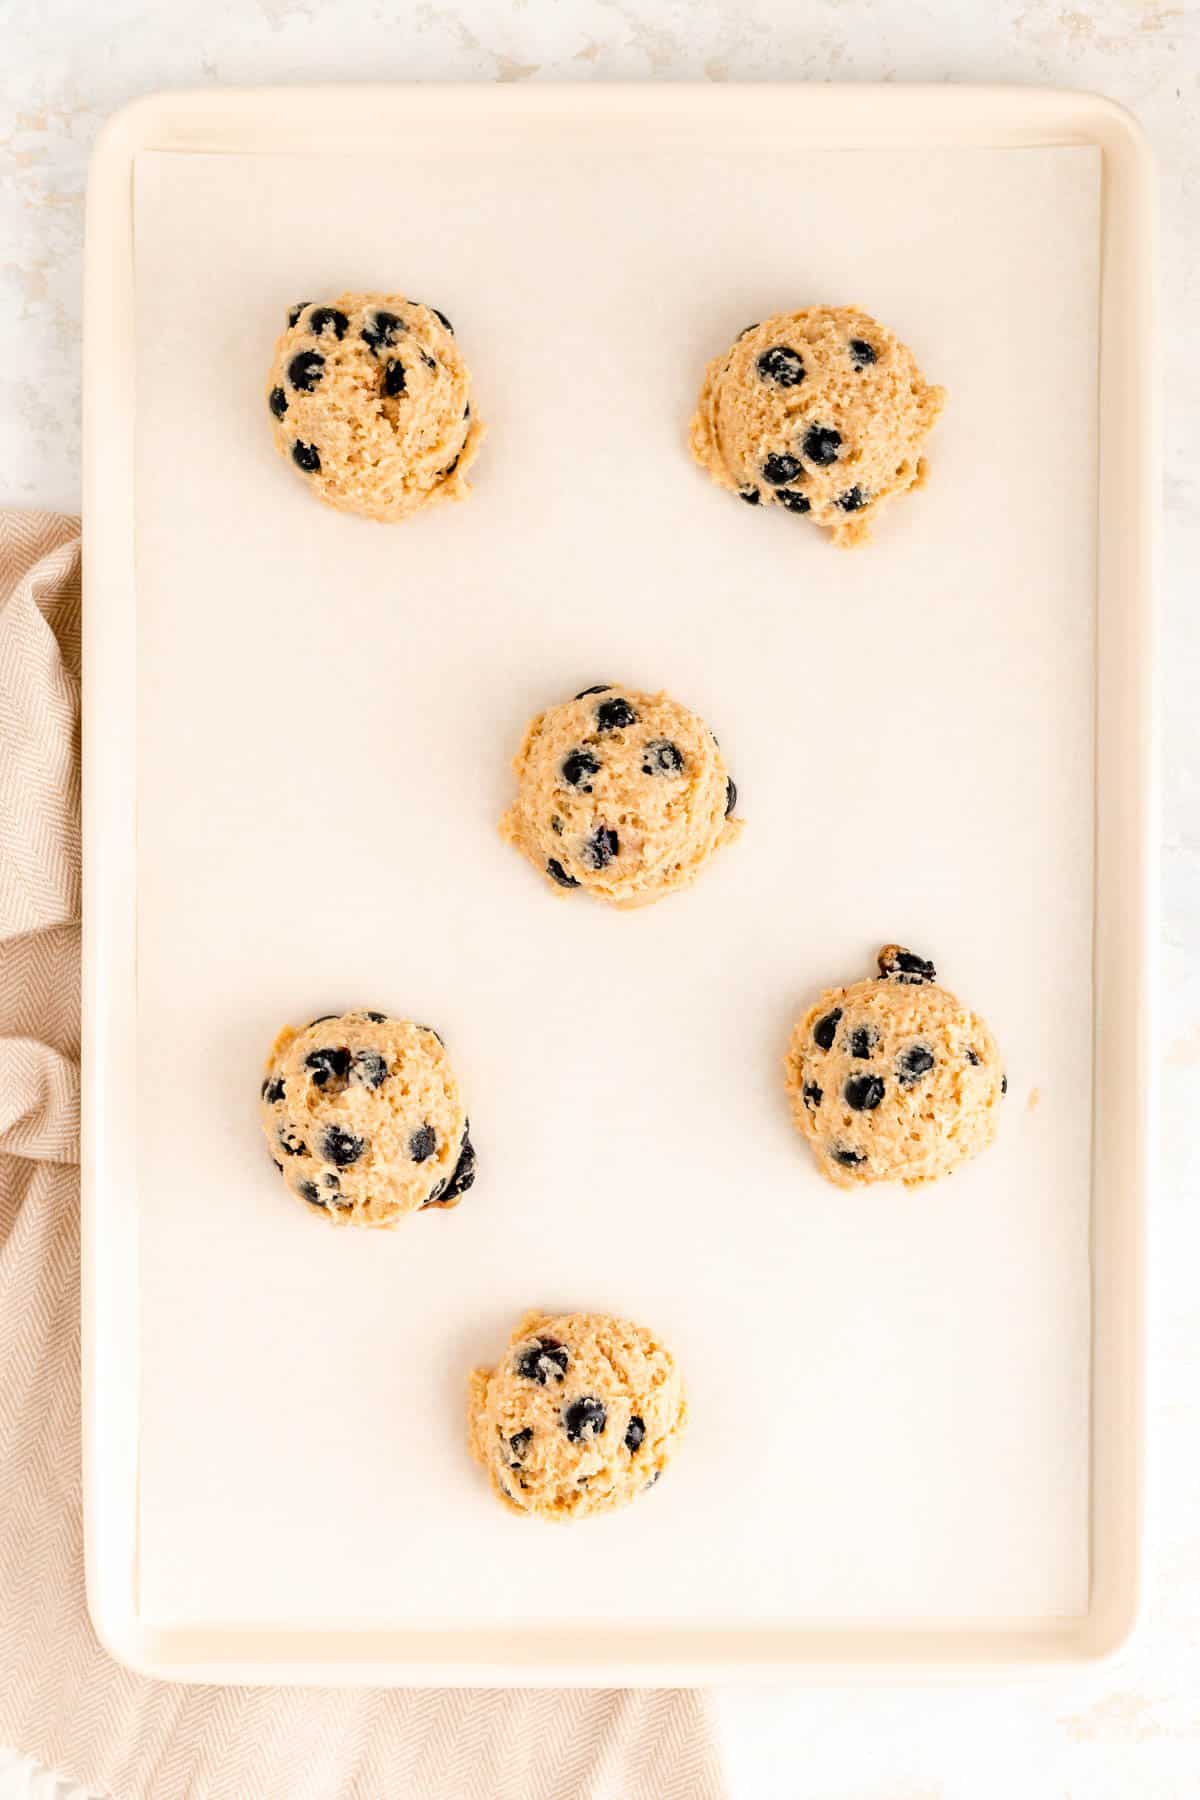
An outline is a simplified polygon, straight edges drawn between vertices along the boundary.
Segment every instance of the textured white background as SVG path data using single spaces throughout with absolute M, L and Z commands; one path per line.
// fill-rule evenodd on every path
M 0 302 L 9 337 L 0 366 L 0 502 L 77 507 L 79 283 L 87 151 L 102 120 L 128 97 L 160 86 L 343 79 L 897 79 L 1030 81 L 1096 88 L 1128 104 L 1147 126 L 1162 168 L 1167 415 L 1163 689 L 1165 765 L 1163 967 L 1163 1177 L 1152 1211 L 1151 1412 L 1148 1591 L 1143 1630 L 1114 1667 L 1072 1679 L 938 1688 L 740 1690 L 719 1699 L 737 1800 L 1194 1800 L 1200 1790 L 1200 1407 L 1196 1286 L 1200 1231 L 1194 1209 L 1200 1151 L 1190 1140 L 1200 1059 L 1200 762 L 1191 731 L 1200 637 L 1186 577 L 1200 550 L 1200 359 L 1196 355 L 1200 165 L 1200 14 L 1162 0 L 603 0 L 469 0 L 407 7 L 365 0 L 8 0 L 0 6 L 5 80 L 0 105 Z M 48 1793 L 14 1777 L 0 1754 L 0 1797 Z M 847 195 L 848 208 L 869 205 L 869 196 Z

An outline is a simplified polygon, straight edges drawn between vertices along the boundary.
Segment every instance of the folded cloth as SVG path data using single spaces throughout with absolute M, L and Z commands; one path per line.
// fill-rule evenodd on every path
M 0 1740 L 119 1800 L 512 1800 L 719 1800 L 723 1789 L 709 1697 L 688 1691 L 407 1690 L 189 1687 L 146 1680 L 108 1658 L 92 1631 L 85 1607 L 81 1523 L 79 1307 L 79 790 L 80 546 L 78 522 L 46 515 L 0 512 Z

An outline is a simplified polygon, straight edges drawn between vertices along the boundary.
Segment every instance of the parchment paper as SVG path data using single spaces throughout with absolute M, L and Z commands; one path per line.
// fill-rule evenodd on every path
M 557 152 L 520 139 L 400 145 L 395 157 L 144 155 L 137 164 L 139 737 L 139 1105 L 142 1292 L 141 1609 L 153 1623 L 713 1623 L 979 1622 L 1073 1614 L 1086 1604 L 1093 631 L 1099 158 L 1093 150 L 811 152 L 783 144 L 704 152 L 587 138 Z M 751 515 L 690 465 L 684 433 L 705 362 L 752 319 L 816 301 L 859 302 L 896 329 L 949 394 L 926 491 L 894 507 L 865 551 L 843 555 L 791 515 Z M 629 917 L 547 892 L 495 832 L 523 722 L 544 704 L 603 679 L 669 689 L 711 721 L 738 779 L 747 831 L 689 894 Z M 823 984 L 868 974 L 876 946 L 894 937 L 933 957 L 947 983 L 990 1019 L 1006 1055 L 1011 1089 L 999 1145 L 948 1183 L 845 1194 L 823 1183 L 788 1120 L 779 1067 L 792 1018 Z M 491 433 L 469 503 L 386 529 L 321 509 L 272 450 L 262 388 L 288 304 L 374 286 L 430 300 L 453 318 Z M 444 1032 L 468 1092 L 481 1176 L 463 1206 L 386 1235 L 328 1231 L 285 1196 L 260 1141 L 255 1105 L 262 1058 L 278 1025 L 357 1004 L 410 1013 Z M 626 1312 L 666 1334 L 690 1379 L 694 1429 L 671 1476 L 628 1513 L 562 1531 L 506 1516 L 467 1457 L 462 1424 L 466 1370 L 497 1355 L 515 1315 L 541 1305 Z

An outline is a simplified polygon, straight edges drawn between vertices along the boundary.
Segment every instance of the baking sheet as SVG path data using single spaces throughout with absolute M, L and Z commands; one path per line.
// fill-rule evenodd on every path
M 138 1074 L 142 1380 L 139 1605 L 147 1621 L 453 1624 L 984 1622 L 1074 1616 L 1086 1608 L 1093 654 L 1099 153 L 1092 148 L 860 152 L 576 142 L 556 149 L 518 135 L 498 145 L 406 142 L 393 158 L 144 154 L 136 162 L 139 690 Z M 790 517 L 748 516 L 690 466 L 682 440 L 704 362 L 754 317 L 825 299 L 862 303 L 899 332 L 950 393 L 927 490 L 885 515 L 873 547 L 844 556 Z M 605 678 L 670 689 L 714 724 L 740 786 L 747 832 L 690 894 L 631 917 L 549 894 L 494 833 L 524 719 L 548 701 Z M 940 1188 L 843 1194 L 820 1181 L 789 1124 L 778 1069 L 792 1016 L 826 982 L 866 974 L 876 944 L 894 936 L 935 957 L 946 981 L 989 1018 L 1008 1057 L 1010 1103 L 998 1148 Z M 317 508 L 271 449 L 261 391 L 272 342 L 290 302 L 372 285 L 414 292 L 454 318 L 491 431 L 471 501 L 388 531 Z M 468 1091 L 482 1174 L 462 1208 L 386 1236 L 328 1232 L 287 1199 L 261 1149 L 254 1104 L 261 1059 L 278 1024 L 359 1003 L 430 1018 L 445 1033 Z M 676 1348 L 691 1384 L 694 1429 L 671 1478 L 630 1512 L 559 1533 L 504 1514 L 465 1455 L 464 1376 L 528 1304 L 621 1310 L 655 1325 Z

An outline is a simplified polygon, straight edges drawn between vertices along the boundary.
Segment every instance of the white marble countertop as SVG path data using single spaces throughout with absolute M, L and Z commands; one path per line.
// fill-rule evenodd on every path
M 1146 1611 L 1138 1637 L 1118 1662 L 1085 1675 L 946 1687 L 798 1687 L 728 1691 L 718 1698 L 733 1794 L 747 1800 L 1194 1800 L 1200 1789 L 1200 1337 L 1195 1291 L 1200 1260 L 1200 1152 L 1190 1133 L 1200 1067 L 1200 758 L 1192 725 L 1200 666 L 1200 614 L 1190 612 L 1186 571 L 1200 560 L 1200 360 L 1194 347 L 1200 306 L 1200 10 L 1166 0 L 427 0 L 181 0 L 159 7 L 133 0 L 8 0 L 4 10 L 5 93 L 0 105 L 0 303 L 11 332 L 0 378 L 0 502 L 77 509 L 79 498 L 79 315 L 84 186 L 89 149 L 103 119 L 130 97 L 159 87 L 341 80 L 989 80 L 1093 88 L 1126 103 L 1143 121 L 1161 163 L 1167 416 L 1163 679 L 1165 777 L 1162 1047 L 1163 1177 L 1151 1211 L 1151 1440 Z M 45 1794 L 0 1758 L 0 1794 Z

